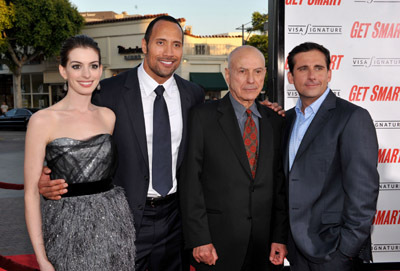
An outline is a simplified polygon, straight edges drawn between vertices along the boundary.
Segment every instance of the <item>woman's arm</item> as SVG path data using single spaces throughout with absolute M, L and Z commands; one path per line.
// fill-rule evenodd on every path
M 28 231 L 36 256 L 39 265 L 41 270 L 54 270 L 46 255 L 43 238 L 42 229 L 42 223 L 40 205 L 40 197 L 38 189 L 38 182 L 42 171 L 46 145 L 49 137 L 49 130 L 45 128 L 49 126 L 49 124 L 46 120 L 46 112 L 39 112 L 31 117 L 26 134 L 25 147 L 24 174 L 25 196 L 25 217 Z

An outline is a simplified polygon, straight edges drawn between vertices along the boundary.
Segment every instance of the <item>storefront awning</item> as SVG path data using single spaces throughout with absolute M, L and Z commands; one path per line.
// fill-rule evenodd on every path
M 201 86 L 205 91 L 215 91 L 228 90 L 228 87 L 223 76 L 221 72 L 209 73 L 195 73 L 191 72 L 189 75 L 190 77 L 190 81 L 194 82 Z

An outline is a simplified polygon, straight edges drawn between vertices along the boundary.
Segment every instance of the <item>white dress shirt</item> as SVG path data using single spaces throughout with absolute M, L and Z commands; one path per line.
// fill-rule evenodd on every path
M 180 95 L 174 76 L 171 76 L 163 85 L 165 89 L 164 96 L 168 109 L 171 132 L 171 143 L 172 165 L 172 173 L 173 185 L 168 194 L 176 193 L 177 189 L 176 171 L 179 149 L 182 137 L 183 128 L 182 111 L 180 97 Z M 152 183 L 152 152 L 153 130 L 153 112 L 154 102 L 156 95 L 154 91 L 159 84 L 151 77 L 146 72 L 143 67 L 143 62 L 138 69 L 138 77 L 142 101 L 145 125 L 149 166 L 149 171 L 150 175 L 149 182 L 149 187 L 147 197 L 158 197 L 162 196 L 158 192 L 154 190 Z

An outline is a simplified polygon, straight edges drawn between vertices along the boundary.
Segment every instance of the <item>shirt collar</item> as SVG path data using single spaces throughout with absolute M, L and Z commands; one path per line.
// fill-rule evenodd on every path
M 305 117 L 306 117 L 311 114 L 316 114 L 318 111 L 323 102 L 326 98 L 330 90 L 328 86 L 327 88 L 323 94 L 315 101 L 309 106 L 306 108 L 304 113 Z M 295 108 L 295 110 L 297 114 L 302 113 L 301 111 L 302 103 L 300 97 L 297 101 Z
M 143 61 L 140 66 L 138 68 L 138 78 L 140 83 L 143 88 L 143 90 L 142 90 L 146 96 L 148 96 L 155 92 L 154 91 L 160 84 L 155 81 L 144 69 L 143 65 Z M 173 74 L 167 81 L 162 84 L 163 85 L 165 89 L 165 93 L 170 96 L 173 89 L 174 82 L 175 80 Z
M 231 101 L 233 107 L 237 118 L 243 117 L 245 114 L 247 117 L 246 112 L 246 108 L 241 104 L 229 93 L 229 97 Z M 261 118 L 261 114 L 259 112 L 257 108 L 256 102 L 254 102 L 250 107 L 249 109 L 251 110 L 253 114 L 259 118 Z

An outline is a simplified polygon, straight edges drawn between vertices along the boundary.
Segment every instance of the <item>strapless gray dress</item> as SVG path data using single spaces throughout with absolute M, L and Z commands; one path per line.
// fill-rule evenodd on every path
M 123 189 L 112 185 L 111 181 L 116 165 L 116 149 L 110 134 L 100 134 L 85 140 L 77 140 L 69 138 L 58 138 L 48 144 L 46 148 L 46 158 L 47 166 L 52 170 L 51 179 L 65 179 L 69 186 L 69 194 L 58 201 L 46 200 L 42 202 L 43 237 L 48 258 L 57 271 L 66 270 L 72 271 L 105 270 L 134 270 L 135 250 L 135 233 L 132 214 L 128 205 Z

